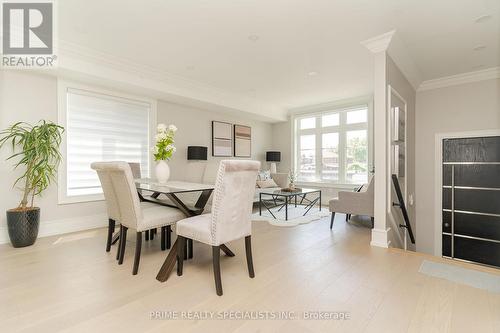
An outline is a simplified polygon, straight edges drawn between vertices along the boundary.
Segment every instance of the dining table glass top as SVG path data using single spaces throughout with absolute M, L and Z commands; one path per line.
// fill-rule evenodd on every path
M 182 181 L 178 181 L 172 180 L 165 183 L 159 183 L 156 179 L 146 178 L 141 178 L 139 179 L 135 179 L 136 189 L 141 190 L 159 193 L 177 193 L 190 192 L 212 190 L 216 187 L 214 185 L 198 183 Z

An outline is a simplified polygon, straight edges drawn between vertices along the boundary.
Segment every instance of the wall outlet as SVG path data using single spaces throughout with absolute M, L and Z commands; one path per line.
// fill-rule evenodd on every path
M 413 206 L 414 202 L 414 198 L 413 194 L 410 194 L 408 200 L 410 202 L 408 202 L 410 206 Z

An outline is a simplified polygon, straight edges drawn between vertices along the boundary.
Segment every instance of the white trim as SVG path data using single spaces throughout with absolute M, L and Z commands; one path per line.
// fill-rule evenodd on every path
M 388 48 L 390 44 L 394 34 L 395 34 L 396 30 L 393 30 L 363 41 L 361 42 L 360 43 L 373 53 L 385 52 Z
M 386 230 L 382 229 L 377 229 L 373 228 L 372 231 L 371 236 L 372 236 L 370 244 L 372 246 L 378 247 L 387 248 L 389 247 L 391 242 L 388 238 L 389 230 L 390 232 L 391 228 L 387 228 Z
M 429 80 L 422 82 L 418 88 L 418 91 L 423 91 L 441 88 L 463 84 L 476 82 L 493 79 L 500 79 L 500 67 L 492 67 L 492 68 L 460 74 Z
M 108 225 L 108 219 L 107 215 L 103 213 L 103 214 L 90 215 L 88 216 L 74 217 L 62 219 L 46 221 L 40 221 L 39 233 L 38 238 L 81 231 L 105 227 Z M 8 229 L 6 224 L 0 225 L 0 244 L 9 243 Z
M 435 195 L 434 224 L 434 255 L 440 257 L 442 256 L 442 202 L 442 142 L 444 139 L 459 138 L 481 137 L 496 136 L 500 136 L 500 129 L 491 129 L 489 130 L 468 131 L 462 132 L 436 133 L 435 137 L 435 189 L 434 193 Z
M 362 96 L 323 103 L 305 106 L 300 107 L 292 108 L 288 110 L 288 114 L 295 117 L 302 114 L 307 114 L 320 113 L 325 111 L 334 110 L 349 109 L 357 106 L 364 105 L 368 104 L 373 102 L 373 95 L 366 95 Z
M 66 80 L 58 79 L 57 83 L 58 101 L 58 124 L 66 128 L 67 122 L 67 91 L 70 89 L 76 89 L 85 91 L 91 94 L 106 95 L 115 98 L 120 98 L 148 104 L 150 106 L 149 117 L 149 131 L 148 135 L 150 140 L 150 147 L 154 147 L 154 139 L 152 133 L 154 133 L 157 125 L 157 101 L 152 99 L 126 93 L 119 92 Z M 67 152 L 67 133 L 66 130 L 63 134 L 60 150 L 62 157 L 58 172 L 58 205 L 84 202 L 99 201 L 105 200 L 103 194 L 75 196 L 67 197 L 66 192 L 67 185 L 66 176 L 67 172 L 66 168 Z M 149 169 L 149 174 L 152 174 L 154 167 L 154 160 L 152 154 L 149 154 L 150 158 Z

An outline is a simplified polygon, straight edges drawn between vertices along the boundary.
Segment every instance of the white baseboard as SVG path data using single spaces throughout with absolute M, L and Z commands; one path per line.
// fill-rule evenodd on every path
M 107 227 L 108 223 L 108 219 L 106 214 L 98 214 L 94 215 L 85 216 L 47 221 L 41 221 L 38 238 L 44 237 L 92 229 L 104 227 Z M 9 238 L 7 225 L 0 225 L 0 244 L 8 243 L 10 242 Z
M 390 241 L 388 237 L 390 229 L 391 228 L 385 229 L 387 230 L 381 229 L 374 229 L 376 228 L 372 229 L 372 239 L 370 243 L 371 246 L 381 247 L 384 248 L 388 248 L 390 245 Z

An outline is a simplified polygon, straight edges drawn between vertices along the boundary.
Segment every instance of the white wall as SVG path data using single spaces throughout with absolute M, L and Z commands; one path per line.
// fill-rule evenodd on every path
M 252 130 L 252 158 L 264 160 L 265 151 L 272 147 L 271 124 L 242 117 L 191 108 L 159 101 L 158 106 L 158 121 L 169 123 L 175 123 L 179 128 L 176 140 L 178 151 L 171 163 L 172 178 L 183 178 L 187 166 L 186 153 L 186 145 L 204 145 L 210 147 L 211 131 L 211 120 L 219 120 L 251 126 Z M 57 122 L 58 107 L 57 100 L 57 79 L 51 76 L 20 71 L 0 71 L 0 129 L 4 129 L 11 124 L 21 120 L 31 123 L 44 119 Z M 41 207 L 42 213 L 41 217 L 40 236 L 83 230 L 107 225 L 104 202 L 93 202 L 59 205 L 57 195 L 57 184 L 49 188 L 41 197 L 36 199 L 37 206 Z M 12 163 L 4 161 L 10 152 L 10 148 L 5 148 L 0 151 L 0 189 L 1 193 L 0 208 L 0 243 L 8 242 L 5 213 L 7 209 L 16 207 L 20 199 L 20 192 L 12 189 L 12 185 L 20 172 L 12 172 Z
M 417 251 L 434 254 L 435 248 L 435 224 L 440 222 L 435 220 L 434 212 L 436 208 L 434 200 L 435 182 L 434 176 L 435 160 L 435 137 L 437 133 L 500 129 L 500 79 L 477 82 L 418 92 L 417 97 L 416 128 L 416 192 L 417 246 Z

